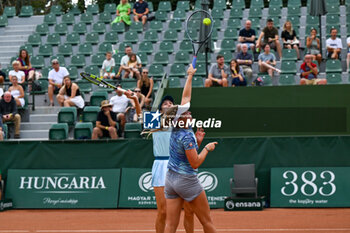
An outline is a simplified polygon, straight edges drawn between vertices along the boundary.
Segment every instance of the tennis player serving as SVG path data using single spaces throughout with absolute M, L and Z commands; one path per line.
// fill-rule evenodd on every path
M 197 139 L 192 129 L 186 127 L 188 121 L 192 120 L 191 112 L 188 110 L 190 106 L 192 87 L 192 78 L 196 71 L 191 64 L 187 71 L 188 77 L 184 88 L 180 107 L 177 105 L 171 107 L 166 111 L 165 116 L 167 120 L 172 120 L 178 126 L 173 129 L 170 140 L 170 156 L 168 164 L 168 171 L 166 175 L 165 187 L 165 191 L 167 214 L 165 233 L 175 233 L 179 222 L 181 211 L 184 201 L 189 202 L 191 208 L 201 223 L 205 233 L 211 233 L 216 232 L 210 214 L 210 210 L 206 195 L 197 177 L 198 168 L 204 161 L 209 152 L 214 151 L 217 142 L 213 142 L 206 145 L 202 151 L 198 154 L 198 149 L 204 137 L 204 131 L 197 132 Z

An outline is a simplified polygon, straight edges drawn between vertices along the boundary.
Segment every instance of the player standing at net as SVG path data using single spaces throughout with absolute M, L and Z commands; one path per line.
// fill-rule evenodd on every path
M 197 139 L 193 132 L 192 128 L 180 127 L 182 122 L 186 127 L 186 122 L 192 120 L 191 114 L 188 110 L 190 106 L 192 86 L 192 78 L 196 71 L 191 64 L 187 71 L 188 77 L 183 92 L 181 106 L 176 105 L 171 107 L 166 111 L 165 116 L 166 120 L 170 120 L 177 123 L 177 127 L 172 130 L 170 141 L 170 156 L 168 166 L 168 170 L 165 183 L 165 193 L 167 209 L 167 218 L 166 222 L 165 233 L 175 233 L 179 222 L 181 211 L 184 201 L 187 201 L 201 223 L 205 233 L 212 233 L 216 231 L 211 218 L 209 206 L 205 192 L 197 177 L 198 168 L 204 161 L 209 152 L 213 151 L 217 142 L 213 142 L 206 145 L 199 155 L 197 151 L 205 135 L 204 131 L 200 130 L 197 134 Z

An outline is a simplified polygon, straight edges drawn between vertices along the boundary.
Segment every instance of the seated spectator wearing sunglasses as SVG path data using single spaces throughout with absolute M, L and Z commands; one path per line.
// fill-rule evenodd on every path
M 145 102 L 144 100 L 145 106 L 145 108 L 150 108 L 150 106 L 152 102 L 154 81 L 153 82 L 153 77 L 149 78 L 148 75 L 149 71 L 147 69 L 143 69 L 142 71 L 141 78 L 137 83 L 137 87 L 141 90 L 141 92 L 145 97 Z
M 136 113 L 136 104 L 134 100 L 132 99 L 131 98 L 130 102 L 132 106 L 130 108 L 129 113 L 128 122 L 137 122 L 138 120 L 139 119 L 137 114 Z M 135 88 L 134 92 L 138 100 L 140 108 L 143 109 L 145 102 L 145 97 L 141 92 L 140 88 Z

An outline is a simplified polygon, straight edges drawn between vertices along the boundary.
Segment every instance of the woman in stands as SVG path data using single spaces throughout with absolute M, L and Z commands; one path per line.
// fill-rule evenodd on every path
M 17 60 L 20 62 L 20 66 L 19 69 L 25 73 L 26 80 L 28 81 L 33 80 L 35 74 L 35 70 L 31 65 L 30 61 L 30 57 L 27 50 L 23 49 L 21 49 L 19 53 L 19 56 Z
M 204 161 L 209 152 L 214 151 L 217 142 L 213 142 L 206 145 L 204 149 L 198 154 L 198 149 L 205 135 L 202 128 L 196 138 L 192 128 L 186 126 L 187 122 L 192 120 L 191 112 L 188 110 L 190 106 L 192 86 L 192 78 L 196 71 L 191 64 L 187 71 L 188 77 L 184 89 L 180 106 L 173 106 L 168 109 L 165 114 L 165 120 L 173 121 L 173 123 L 177 123 L 177 127 L 173 129 L 170 139 L 170 156 L 168 166 L 168 170 L 165 183 L 165 191 L 167 210 L 167 215 L 165 233 L 175 233 L 178 225 L 181 211 L 184 201 L 188 202 L 191 208 L 201 223 L 205 233 L 212 233 L 216 231 L 211 218 L 209 204 L 204 190 L 197 177 L 198 168 Z M 178 127 L 184 124 L 185 127 Z
M 315 29 L 311 29 L 310 35 L 306 40 L 307 53 L 313 56 L 312 60 L 317 60 L 319 65 L 321 64 L 322 60 L 322 56 L 320 50 L 320 41 L 318 37 L 317 39 L 317 30 Z
M 153 89 L 154 83 L 153 78 L 149 78 L 148 75 L 148 71 L 147 69 L 143 69 L 142 71 L 141 78 L 138 80 L 137 85 L 141 90 L 141 92 L 145 97 L 145 107 L 148 108 L 150 107 L 152 101 Z
M 283 26 L 283 30 L 281 34 L 281 36 L 283 43 L 283 48 L 290 49 L 295 49 L 297 54 L 297 58 L 300 59 L 299 46 L 299 41 L 297 38 L 297 36 L 295 30 L 294 30 L 291 22 L 287 20 L 284 24 Z
M 236 59 L 232 59 L 230 63 L 230 68 L 232 80 L 232 87 L 239 86 L 246 86 L 247 84 L 246 79 L 245 79 L 242 67 L 240 67 Z
M 70 107 L 75 106 L 81 109 L 84 108 L 85 104 L 84 100 L 81 95 L 79 87 L 77 84 L 72 82 L 69 76 L 65 76 L 63 80 L 63 84 L 64 84 L 59 91 L 59 92 L 57 96 L 57 100 L 60 105 L 66 107 Z
M 131 6 L 128 2 L 128 0 L 121 0 L 121 2 L 117 7 L 116 16 L 117 16 L 113 22 L 112 21 L 112 25 L 114 23 L 123 22 L 128 25 L 131 25 L 131 20 L 130 16 L 131 10 Z
M 8 90 L 14 98 L 18 107 L 24 107 L 25 103 L 24 96 L 24 90 L 22 86 L 18 84 L 18 78 L 16 76 L 12 76 L 12 77 L 11 81 L 12 85 Z

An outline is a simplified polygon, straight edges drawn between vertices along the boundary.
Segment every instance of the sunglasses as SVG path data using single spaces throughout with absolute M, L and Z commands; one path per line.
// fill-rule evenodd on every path
M 141 73 L 148 74 L 148 72 L 147 72 L 143 72 Z
M 140 90 L 136 90 L 133 92 L 142 92 Z

